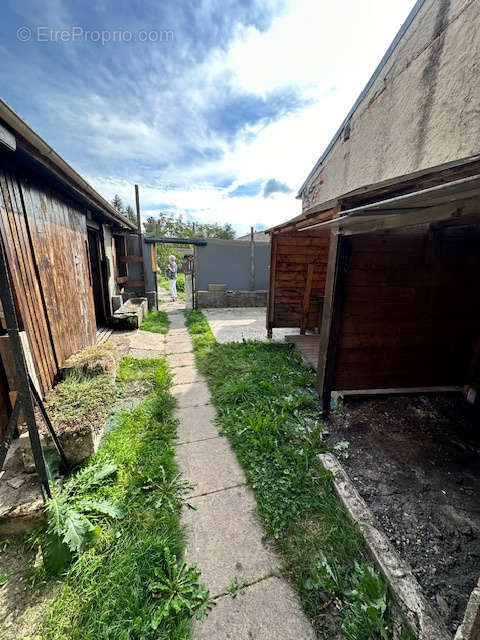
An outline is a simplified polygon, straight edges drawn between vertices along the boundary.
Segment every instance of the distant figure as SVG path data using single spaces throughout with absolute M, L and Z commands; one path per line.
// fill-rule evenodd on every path
M 177 274 L 178 268 L 176 263 L 176 259 L 174 255 L 170 255 L 168 264 L 165 273 L 166 276 L 169 281 L 169 291 L 173 301 L 177 301 L 177 291 L 176 286 Z

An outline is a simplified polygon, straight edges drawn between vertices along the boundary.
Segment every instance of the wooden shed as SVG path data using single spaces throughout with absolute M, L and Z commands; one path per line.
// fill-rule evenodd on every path
M 6 257 L 12 291 L 30 365 L 30 372 L 42 395 L 50 388 L 64 362 L 72 353 L 96 342 L 98 328 L 107 325 L 112 314 L 111 297 L 118 291 L 119 268 L 126 235 L 135 231 L 135 227 L 115 210 L 15 113 L 5 103 L 0 101 L 0 239 Z M 15 392 L 15 373 L 13 369 L 4 322 L 0 332 L 0 438 L 10 412 L 11 394 Z
M 267 327 L 290 326 L 316 329 L 316 335 L 295 336 L 292 340 L 317 369 L 318 388 L 328 412 L 332 390 L 347 394 L 473 389 L 479 380 L 480 330 L 478 323 L 480 267 L 480 159 L 476 157 L 452 165 L 439 167 L 394 181 L 358 190 L 339 199 L 335 207 L 324 211 L 310 211 L 283 227 L 270 230 L 273 245 Z M 296 285 L 289 293 L 284 273 Z M 323 303 L 320 307 L 314 299 L 317 292 Z M 315 275 L 310 285 L 311 264 Z

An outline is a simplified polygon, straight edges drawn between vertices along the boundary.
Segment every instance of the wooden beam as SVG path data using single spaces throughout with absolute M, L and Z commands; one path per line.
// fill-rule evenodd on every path
M 323 415 L 328 415 L 330 408 L 331 396 L 339 328 L 339 321 L 343 292 L 343 284 L 347 266 L 347 244 L 348 240 L 341 236 L 332 234 L 330 244 L 326 279 L 323 317 L 320 335 L 320 342 L 317 371 L 317 388 L 322 401 Z
M 400 388 L 367 389 L 355 390 L 338 390 L 332 391 L 332 395 L 334 398 L 376 395 L 391 395 L 435 393 L 443 393 L 460 392 L 463 390 L 463 386 L 454 385 L 440 386 Z
M 152 270 L 154 273 L 158 273 L 159 271 L 157 260 L 157 252 L 156 247 L 157 247 L 156 243 L 151 243 L 150 246 L 151 260 Z
M 271 240 L 270 268 L 269 281 L 268 297 L 267 320 L 267 330 L 271 330 L 273 328 L 275 313 L 275 290 L 277 266 L 277 257 L 278 239 L 276 235 L 272 235 Z
M 315 264 L 309 264 L 307 268 L 307 273 L 303 304 L 302 315 L 302 320 L 300 330 L 300 334 L 304 335 L 306 331 L 308 322 L 308 316 L 310 308 L 312 291 L 314 273 L 315 271 Z
M 144 282 L 143 280 L 139 280 L 137 281 L 127 281 L 125 284 L 126 287 L 144 287 Z

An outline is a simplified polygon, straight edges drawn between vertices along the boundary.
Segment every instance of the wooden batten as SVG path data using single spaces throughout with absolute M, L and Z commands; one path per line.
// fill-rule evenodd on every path
M 348 248 L 347 241 L 344 237 L 332 234 L 330 242 L 326 280 L 322 325 L 321 326 L 319 352 L 317 370 L 317 388 L 322 401 L 324 415 L 329 413 L 330 407 L 331 393 L 334 376 L 335 359 L 339 332 L 339 318 L 342 302 L 343 287 L 347 265 Z

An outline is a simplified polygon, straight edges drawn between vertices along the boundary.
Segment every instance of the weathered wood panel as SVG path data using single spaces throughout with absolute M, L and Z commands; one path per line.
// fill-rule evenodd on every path
M 92 291 L 89 276 L 87 247 L 86 216 L 84 210 L 64 196 L 30 174 L 27 179 L 25 170 L 4 165 L 0 169 L 0 233 L 5 250 L 21 327 L 26 330 L 31 352 L 42 393 L 49 389 L 64 362 L 72 353 L 95 342 L 96 328 Z
M 64 198 L 44 185 L 30 181 L 22 181 L 22 194 L 34 253 L 38 268 L 38 272 L 57 361 L 60 368 L 71 354 L 84 347 L 95 343 L 96 333 L 96 326 L 93 296 L 89 275 L 88 256 L 86 244 L 87 238 L 86 212 L 78 205 Z
M 286 232 L 274 234 L 272 238 L 271 265 L 271 279 L 269 299 L 269 322 L 271 327 L 300 327 L 302 323 L 307 328 L 317 328 L 321 301 L 324 294 L 330 232 L 313 230 L 304 232 Z M 305 322 L 303 315 L 303 308 L 308 269 L 309 265 L 314 265 L 311 287 L 311 303 Z
M 480 333 L 478 322 L 480 307 L 478 284 L 480 280 L 480 227 L 447 227 L 435 232 L 434 249 L 428 244 L 432 241 L 427 225 L 391 233 L 349 237 L 350 255 L 340 322 L 334 377 L 332 388 L 345 390 L 405 387 L 423 387 L 464 384 L 475 343 Z
M 27 332 L 32 353 L 40 383 L 43 391 L 49 389 L 57 372 L 57 364 L 52 344 L 31 248 L 26 219 L 23 208 L 18 181 L 16 176 L 8 171 L 0 168 L 0 231 L 7 258 L 9 270 L 20 317 L 20 321 Z

